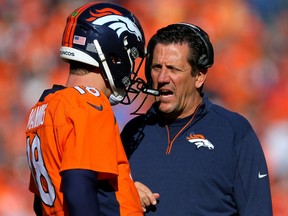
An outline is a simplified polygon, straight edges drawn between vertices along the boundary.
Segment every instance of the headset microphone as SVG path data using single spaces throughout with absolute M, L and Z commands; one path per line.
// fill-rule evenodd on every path
M 132 83 L 131 81 L 131 87 L 132 85 L 136 86 L 137 89 L 141 92 L 145 94 L 153 95 L 154 96 L 158 96 L 160 95 L 160 91 L 159 91 L 155 89 L 151 88 L 151 83 L 145 82 L 142 78 L 138 77 L 135 76 L 135 77 L 131 79 Z M 133 88 L 130 89 L 133 90 Z M 135 92 L 137 92 L 136 90 Z
M 144 85 L 140 90 L 142 90 L 140 91 L 146 94 L 149 94 L 155 96 L 159 96 L 160 95 L 160 91 L 156 90 L 157 89 L 147 88 L 148 87 Z
M 156 90 L 157 89 L 149 88 L 149 85 L 150 87 L 149 83 L 144 83 L 146 82 L 142 79 L 138 77 L 137 81 L 133 80 L 135 81 L 133 82 L 138 84 L 136 85 L 138 90 L 139 90 L 146 95 L 142 102 L 139 106 L 134 112 L 130 113 L 132 115 L 140 115 L 142 114 L 137 112 L 141 109 L 141 108 L 145 102 L 148 97 L 148 95 L 158 96 L 160 95 L 160 91 Z

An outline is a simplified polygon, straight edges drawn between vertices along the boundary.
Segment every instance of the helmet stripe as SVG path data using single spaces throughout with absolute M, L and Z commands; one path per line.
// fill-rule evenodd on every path
M 68 23 L 69 23 L 66 27 L 63 37 L 62 44 L 64 46 L 72 47 L 72 43 L 75 29 L 78 17 L 80 16 L 82 12 L 86 10 L 88 8 L 97 3 L 89 3 L 91 4 L 87 4 L 81 7 L 76 10 L 68 17 L 67 22 Z
M 91 11 L 90 13 L 92 17 L 90 18 L 85 19 L 90 22 L 91 22 L 97 19 L 98 18 L 109 15 L 113 14 L 118 15 L 124 15 L 121 12 L 115 9 L 111 8 L 105 8 L 97 10 L 96 11 L 95 9 L 96 13 L 94 13 Z

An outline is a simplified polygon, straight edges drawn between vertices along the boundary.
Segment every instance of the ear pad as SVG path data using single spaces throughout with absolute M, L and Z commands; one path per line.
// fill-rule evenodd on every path
M 153 57 L 153 55 L 154 49 L 156 45 L 156 41 L 154 35 L 150 40 L 147 47 L 147 55 L 145 61 L 145 75 L 147 82 L 148 87 L 152 88 L 151 68 Z
M 214 52 L 213 47 L 209 39 L 209 37 L 207 33 L 199 27 L 198 26 L 187 23 L 178 23 L 178 24 L 187 26 L 188 27 L 200 38 L 203 44 L 205 49 L 205 53 L 203 53 L 200 57 L 198 61 L 198 67 L 206 69 L 212 66 L 214 62 Z

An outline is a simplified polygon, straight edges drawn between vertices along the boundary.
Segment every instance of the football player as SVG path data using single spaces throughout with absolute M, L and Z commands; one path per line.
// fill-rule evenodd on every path
M 27 121 L 26 134 L 26 150 L 29 166 L 31 170 L 30 191 L 35 194 L 34 209 L 36 215 L 59 215 L 88 216 L 105 215 L 109 216 L 120 215 L 143 215 L 140 202 L 139 196 L 130 174 L 130 169 L 120 138 L 118 126 L 111 105 L 122 103 L 128 104 L 132 102 L 129 98 L 129 93 L 136 81 L 139 68 L 134 73 L 135 60 L 139 58 L 143 60 L 145 53 L 145 40 L 142 28 L 137 18 L 128 10 L 118 5 L 109 3 L 89 3 L 75 10 L 67 19 L 67 23 L 63 34 L 62 45 L 59 56 L 70 64 L 70 72 L 65 86 L 55 85 L 50 89 L 45 90 L 37 103 L 32 107 Z

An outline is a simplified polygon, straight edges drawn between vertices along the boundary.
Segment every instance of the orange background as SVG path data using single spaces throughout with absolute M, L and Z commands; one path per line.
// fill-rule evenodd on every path
M 143 1 L 123 0 L 114 2 L 118 3 L 132 11 L 139 18 L 145 32 L 147 41 L 157 29 L 174 22 L 190 22 L 203 28 L 209 34 L 215 50 L 215 64 L 209 71 L 204 91 L 216 102 L 243 115 L 250 121 L 259 137 L 265 153 L 270 171 L 274 216 L 288 215 L 288 160 L 286 155 L 288 148 L 288 2 L 277 0 L 273 1 L 265 0 L 161 0 L 149 0 Z M 0 90 L 0 215 L 32 216 L 32 195 L 28 191 L 29 171 L 25 151 L 25 123 L 29 108 L 37 101 L 43 90 L 55 83 L 64 85 L 68 74 L 68 65 L 59 59 L 59 49 L 67 16 L 76 8 L 89 1 L 65 0 L 18 0 L 10 1 L 0 0 Z M 140 97 L 133 105 L 126 107 L 121 105 L 114 107 L 120 128 L 131 118 L 129 114 L 137 108 L 141 101 Z M 149 105 L 147 102 L 141 110 L 145 111 Z

